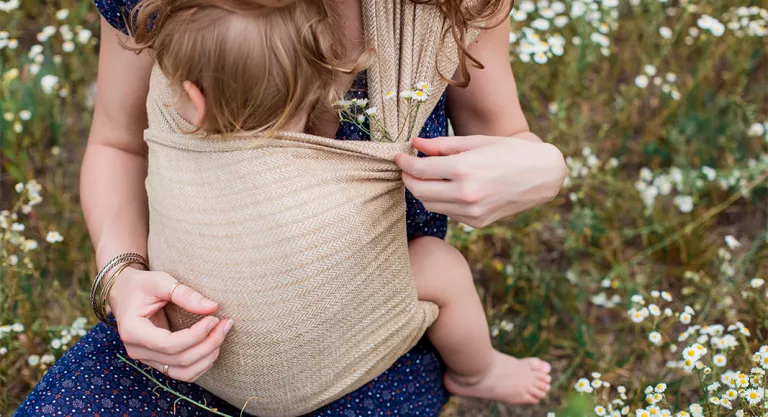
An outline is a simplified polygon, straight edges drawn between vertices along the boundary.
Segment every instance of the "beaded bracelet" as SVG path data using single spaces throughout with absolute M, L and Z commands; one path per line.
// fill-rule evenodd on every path
M 111 288 L 118 273 L 125 269 L 130 264 L 141 264 L 145 269 L 149 269 L 148 262 L 142 255 L 135 253 L 125 253 L 117 256 L 108 262 L 98 273 L 91 287 L 90 298 L 91 305 L 97 318 L 101 321 L 111 325 L 107 317 L 105 306 L 101 301 L 102 295 L 105 301 L 108 291 L 103 290 L 99 297 L 95 296 L 102 281 L 107 274 L 116 267 L 120 267 L 120 269 L 109 277 L 108 282 Z

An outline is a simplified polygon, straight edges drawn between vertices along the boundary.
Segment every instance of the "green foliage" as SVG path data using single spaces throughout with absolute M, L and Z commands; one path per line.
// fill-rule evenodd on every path
M 709 325 L 742 323 L 752 334 L 739 338 L 740 347 L 728 350 L 728 361 L 748 372 L 751 355 L 768 337 L 765 287 L 754 288 L 753 278 L 768 278 L 768 204 L 766 142 L 768 127 L 768 46 L 765 35 L 768 11 L 738 6 L 766 7 L 766 3 L 719 0 L 714 2 L 609 0 L 538 3 L 520 0 L 512 20 L 510 51 L 522 103 L 532 131 L 561 148 L 569 158 L 569 178 L 560 197 L 547 205 L 478 231 L 454 223 L 448 239 L 463 251 L 474 271 L 496 345 L 515 355 L 539 355 L 554 365 L 553 393 L 543 408 L 516 410 L 516 415 L 556 410 L 558 416 L 591 415 L 609 399 L 606 389 L 589 395 L 573 393 L 576 380 L 599 371 L 603 381 L 628 387 L 626 403 L 634 410 L 647 405 L 641 387 L 663 381 L 668 385 L 665 400 L 674 412 L 696 402 L 707 404 L 698 381 L 678 368 L 668 367 L 692 341 L 678 343 L 677 336 L 688 328 L 678 320 L 686 304 L 696 311 L 691 324 Z M 99 15 L 89 0 L 25 1 L 15 9 L 12 0 L 0 2 L 0 211 L 0 276 L 0 363 L 0 411 L 13 410 L 53 361 L 84 332 L 85 323 L 76 317 L 89 314 L 86 294 L 93 271 L 93 255 L 78 203 L 78 174 L 94 100 L 98 45 L 97 32 Z M 630 308 L 643 309 L 629 298 L 639 293 L 647 304 L 661 302 L 650 294 L 654 290 L 670 292 L 673 301 L 663 304 L 674 316 L 633 323 L 627 313 Z M 512 415 L 504 406 L 460 401 L 445 411 L 449 415 Z M 648 340 L 654 330 L 664 339 L 658 347 Z M 724 29 L 705 19 L 711 15 Z M 718 408 L 704 408 L 716 416 Z

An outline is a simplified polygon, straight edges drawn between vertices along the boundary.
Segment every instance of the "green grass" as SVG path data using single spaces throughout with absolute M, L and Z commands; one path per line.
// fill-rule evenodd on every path
M 715 371 L 702 377 L 706 386 L 728 368 L 750 371 L 752 353 L 767 341 L 766 287 L 751 288 L 752 278 L 768 278 L 768 189 L 766 185 L 768 137 L 753 124 L 768 122 L 768 39 L 727 26 L 737 6 L 768 7 L 766 1 L 714 1 L 693 5 L 683 1 L 633 3 L 621 0 L 616 8 L 607 0 L 591 15 L 570 17 L 565 25 L 542 30 L 537 18 L 549 16 L 549 10 L 520 1 L 516 10 L 528 9 L 527 18 L 511 25 L 517 39 L 509 46 L 523 106 L 533 131 L 562 149 L 569 156 L 570 176 L 559 198 L 544 206 L 479 231 L 452 224 L 449 239 L 466 254 L 475 275 L 497 346 L 516 355 L 536 355 L 551 361 L 556 369 L 552 396 L 543 407 L 521 409 L 474 401 L 454 401 L 445 413 L 452 416 L 541 414 L 560 409 L 559 415 L 588 415 L 618 396 L 614 387 L 625 384 L 632 416 L 638 407 L 646 407 L 644 386 L 664 381 L 668 386 L 662 406 L 676 412 L 699 400 L 708 415 L 727 415 L 728 409 L 706 403 L 697 376 L 669 366 L 703 331 L 678 342 L 678 335 L 688 328 L 676 318 L 687 304 L 696 311 L 691 324 L 745 324 L 751 336 L 732 329 L 737 345 L 723 351 L 729 360 L 725 368 L 714 367 L 710 334 L 704 342 L 710 352 L 700 360 Z M 16 10 L 0 11 L 0 39 L 18 39 L 17 48 L 0 47 L 0 210 L 7 209 L 0 231 L 0 325 L 0 367 L 0 414 L 13 410 L 44 373 L 47 365 L 35 361 L 44 355 L 60 356 L 77 338 L 82 323 L 72 324 L 77 317 L 86 316 L 93 325 L 86 294 L 94 272 L 93 255 L 78 204 L 78 173 L 91 115 L 98 48 L 98 12 L 88 0 L 25 2 Z M 634 293 L 673 311 L 670 318 L 648 316 L 640 323 L 631 322 L 628 314 Z M 596 372 L 613 387 L 596 389 L 591 395 L 573 393 L 576 380 Z M 14 185 L 36 179 L 43 200 L 23 214 L 32 194 L 15 192 Z M 727 25 L 721 36 L 703 29 L 691 32 L 704 13 Z M 542 65 L 519 55 L 528 48 L 553 51 Z M 753 31 L 767 28 L 768 12 L 757 10 Z M 523 45 L 524 31 L 535 30 L 543 40 L 559 32 L 544 45 L 529 35 L 529 46 Z M 37 74 L 30 52 L 37 43 L 44 45 Z M 41 84 L 43 75 L 59 77 L 50 95 Z M 75 50 L 70 49 L 58 27 L 70 26 Z M 41 43 L 36 37 L 49 24 L 57 33 Z M 672 303 L 651 297 L 652 290 L 669 291 Z M 95 37 L 81 44 L 78 27 L 92 30 Z M 58 231 L 65 240 L 53 244 L 45 241 L 48 232 Z M 661 346 L 650 343 L 650 331 L 659 331 L 663 339 Z M 731 234 L 741 245 L 730 249 L 723 238 Z M 763 415 L 762 403 L 744 409 L 755 415 Z M 660 27 L 669 27 L 670 40 L 660 36 Z M 62 21 L 55 16 L 58 9 L 70 10 Z M 567 2 L 564 12 L 553 13 L 567 16 L 575 2 Z M 593 35 L 605 23 L 605 38 Z M 12 231 L 14 222 L 24 225 L 24 231 Z

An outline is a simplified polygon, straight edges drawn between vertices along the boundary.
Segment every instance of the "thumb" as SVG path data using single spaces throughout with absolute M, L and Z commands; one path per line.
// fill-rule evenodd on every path
M 207 298 L 198 292 L 184 284 L 179 283 L 176 279 L 167 274 L 162 273 L 164 279 L 156 279 L 154 289 L 155 295 L 160 299 L 169 301 L 177 305 L 187 311 L 194 314 L 207 315 L 216 311 L 218 307 L 218 303 Z
M 496 143 L 500 138 L 489 136 L 476 135 L 472 136 L 463 136 L 437 137 L 433 139 L 413 138 L 412 143 L 414 147 L 425 154 L 432 156 L 444 156 L 456 154 L 469 150 L 485 146 Z

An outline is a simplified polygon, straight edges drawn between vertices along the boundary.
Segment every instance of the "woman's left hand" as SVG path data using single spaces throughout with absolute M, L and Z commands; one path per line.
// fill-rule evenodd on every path
M 551 200 L 558 194 L 566 174 L 566 168 L 562 153 L 552 145 L 540 142 L 534 135 L 522 134 L 518 137 L 468 136 L 462 137 L 442 137 L 431 139 L 413 138 L 413 146 L 431 157 L 421 158 L 404 154 L 396 154 L 395 161 L 403 171 L 403 180 L 407 188 L 430 211 L 444 214 L 453 219 L 473 227 L 484 227 L 502 218 L 517 214 Z

